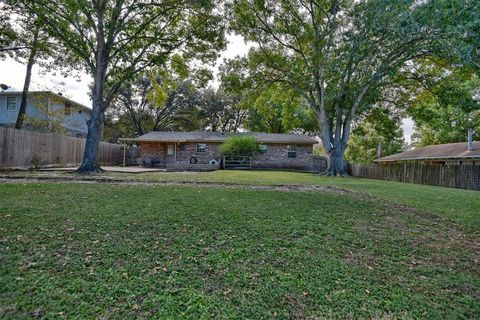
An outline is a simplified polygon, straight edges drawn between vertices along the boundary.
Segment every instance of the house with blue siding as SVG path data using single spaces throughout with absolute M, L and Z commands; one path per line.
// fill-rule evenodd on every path
M 91 117 L 91 109 L 83 105 L 61 95 L 48 91 L 31 91 L 28 95 L 24 126 L 25 129 L 46 132 L 52 132 L 63 133 L 68 135 L 82 138 L 86 137 L 88 131 L 87 122 Z M 5 91 L 0 93 L 0 126 L 14 127 L 20 108 L 22 91 Z

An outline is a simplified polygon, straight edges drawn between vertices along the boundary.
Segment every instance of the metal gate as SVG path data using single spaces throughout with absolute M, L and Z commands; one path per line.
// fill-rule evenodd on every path
M 223 168 L 226 169 L 251 169 L 252 167 L 252 158 L 249 156 L 239 156 L 237 157 L 224 157 L 223 160 Z

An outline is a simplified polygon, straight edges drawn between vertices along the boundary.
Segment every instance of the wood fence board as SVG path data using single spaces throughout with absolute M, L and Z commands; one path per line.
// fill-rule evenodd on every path
M 36 166 L 47 166 L 78 165 L 82 162 L 85 145 L 85 140 L 78 138 L 65 136 L 49 133 L 44 133 L 4 127 L 0 127 L 0 168 L 28 168 Z M 120 145 L 100 142 L 99 162 L 105 165 L 117 165 L 121 163 L 123 158 L 123 154 Z
M 476 165 L 454 165 L 432 164 L 406 163 L 402 164 L 350 164 L 351 175 L 357 177 L 393 181 L 430 185 L 476 190 L 480 190 L 480 166 Z

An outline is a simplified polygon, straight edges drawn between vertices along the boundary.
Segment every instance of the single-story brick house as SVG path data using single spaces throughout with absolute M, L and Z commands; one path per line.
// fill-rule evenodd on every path
M 213 163 L 220 163 L 222 159 L 219 148 L 228 138 L 234 135 L 244 135 L 253 136 L 260 145 L 261 152 L 254 156 L 251 163 L 252 168 L 273 168 L 307 170 L 313 170 L 313 145 L 317 143 L 315 139 L 306 135 L 294 134 L 245 133 L 198 132 L 151 132 L 134 139 L 121 139 L 137 143 L 140 148 L 140 159 L 139 164 L 150 164 L 171 167 L 176 166 L 180 169 L 193 165 L 200 165 L 207 166 Z

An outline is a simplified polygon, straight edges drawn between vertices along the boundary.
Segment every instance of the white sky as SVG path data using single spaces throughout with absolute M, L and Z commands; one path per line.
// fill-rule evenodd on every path
M 84 73 L 80 73 L 80 79 L 74 76 L 65 77 L 59 74 L 50 73 L 42 74 L 37 66 L 33 66 L 30 90 L 50 90 L 56 92 L 62 92 L 64 96 L 90 107 L 91 103 L 88 93 L 88 87 L 91 81 L 91 77 Z M 12 59 L 8 58 L 0 62 L 0 82 L 12 87 L 13 90 L 22 90 L 25 76 L 25 65 L 19 63 Z M 238 55 L 242 56 L 248 53 L 250 46 L 246 44 L 241 36 L 231 35 L 228 38 L 229 42 L 226 49 L 217 61 L 217 66 L 214 71 L 218 72 L 218 67 L 222 62 L 224 58 L 233 58 Z M 414 131 L 414 124 L 412 119 L 404 119 L 402 127 L 404 130 L 405 138 L 409 144 L 411 140 L 411 135 Z

